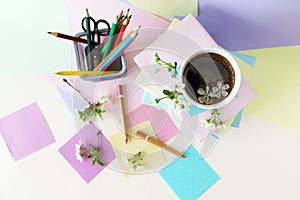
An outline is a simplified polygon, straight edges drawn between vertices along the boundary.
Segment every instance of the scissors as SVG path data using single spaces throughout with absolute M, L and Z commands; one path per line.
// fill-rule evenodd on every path
M 90 24 L 90 29 L 89 31 L 91 35 L 91 41 L 94 43 L 99 43 L 100 45 L 101 40 L 101 36 L 108 36 L 111 28 L 110 27 L 109 23 L 106 20 L 102 19 L 97 20 L 97 21 L 93 18 L 89 16 L 90 17 L 85 17 L 82 19 L 82 23 L 81 23 L 83 31 L 86 32 L 87 32 L 87 30 L 85 26 L 86 25 L 86 21 L 84 20 L 89 20 Z M 103 28 L 99 28 L 99 25 L 103 26 L 101 27 Z M 95 39 L 96 36 L 96 41 Z

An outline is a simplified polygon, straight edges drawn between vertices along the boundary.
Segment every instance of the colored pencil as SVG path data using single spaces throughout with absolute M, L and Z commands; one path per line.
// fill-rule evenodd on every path
M 76 37 L 64 34 L 57 32 L 48 32 L 48 34 L 50 34 L 56 37 L 69 40 L 76 42 L 85 43 L 86 45 L 88 41 L 85 39 L 78 37 Z M 94 44 L 95 46 L 99 44 L 98 42 L 93 42 L 93 46 Z
M 107 54 L 108 55 L 112 45 L 113 40 L 113 36 L 116 28 L 117 22 L 117 16 L 116 18 L 112 24 L 109 34 L 109 36 L 105 44 L 102 49 L 102 60 L 106 58 Z
M 87 7 L 86 9 L 86 15 L 85 19 L 86 27 L 86 33 L 88 48 L 87 54 L 88 64 L 88 68 L 90 71 L 93 70 L 93 65 L 91 56 L 92 48 L 91 39 L 90 26 L 90 22 L 89 17 L 90 17 Z
M 58 75 L 69 76 L 79 76 L 94 75 L 100 75 L 111 74 L 119 72 L 120 71 L 100 71 L 102 72 L 96 71 L 62 71 L 54 73 Z
M 125 19 L 121 27 L 116 40 L 113 48 L 115 48 L 120 42 L 123 36 L 125 30 L 128 24 L 128 19 Z
M 186 158 L 187 157 L 180 152 L 176 150 L 162 142 L 152 137 L 149 137 L 149 136 L 145 134 L 140 131 L 137 131 L 135 135 L 142 139 L 143 139 L 161 148 L 166 150 L 167 151 L 168 151 L 173 154 L 182 158 Z
M 128 33 L 128 34 L 113 50 L 107 55 L 105 59 L 104 59 L 95 67 L 93 71 L 104 71 L 111 63 L 115 61 L 126 48 L 131 44 L 138 34 L 138 33 L 140 26 L 136 28 Z
M 122 85 L 118 85 L 118 94 L 120 105 L 121 116 L 124 134 L 125 134 L 125 141 L 126 145 L 128 142 L 128 138 L 129 136 L 126 129 L 127 126 L 126 125 L 125 112 L 124 107 L 125 109 L 124 100 L 124 86 Z
M 128 19 L 128 16 L 130 8 L 128 8 L 125 14 L 122 16 L 121 17 L 118 21 L 117 27 L 115 33 L 116 34 L 118 34 L 120 31 L 120 29 L 125 19 Z M 128 21 L 127 24 L 130 24 L 128 22 L 130 21 Z
M 117 15 L 117 21 L 119 22 L 122 17 L 123 11 L 122 9 L 119 15 Z

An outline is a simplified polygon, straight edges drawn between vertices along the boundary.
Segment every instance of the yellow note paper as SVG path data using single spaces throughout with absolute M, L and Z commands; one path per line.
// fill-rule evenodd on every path
M 137 125 L 128 129 L 128 134 L 130 135 L 128 144 L 125 143 L 124 133 L 120 133 L 110 136 L 110 140 L 114 149 L 117 158 L 119 163 L 125 174 L 135 172 L 131 168 L 129 163 L 127 163 L 127 158 L 132 157 L 135 153 L 141 152 L 143 157 L 143 163 L 144 171 L 150 171 L 162 166 L 166 161 L 166 159 L 160 147 L 158 147 L 146 141 L 139 138 L 134 137 L 137 130 L 141 131 L 149 136 L 155 136 L 154 130 L 152 128 L 150 121 L 145 122 Z
M 157 15 L 164 16 L 185 16 L 189 14 L 196 16 L 198 15 L 198 0 L 146 0 L 128 0 L 131 4 L 138 8 L 142 9 Z
M 292 46 L 288 47 L 271 48 L 263 49 L 242 51 L 241 53 L 257 57 L 256 66 L 252 69 L 255 76 L 247 75 L 247 81 L 249 81 L 258 95 L 256 99 L 246 108 L 245 112 L 272 123 L 296 132 L 300 133 L 299 118 L 300 108 L 299 104 L 300 100 L 300 67 L 300 46 Z

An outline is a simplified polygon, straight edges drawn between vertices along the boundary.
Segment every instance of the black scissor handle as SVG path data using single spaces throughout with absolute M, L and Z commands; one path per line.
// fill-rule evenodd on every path
M 106 20 L 102 19 L 100 19 L 96 22 L 95 23 L 95 31 L 98 31 L 99 35 L 104 36 L 110 35 L 109 34 L 110 31 L 111 27 L 110 29 L 110 25 Z M 100 29 L 99 31 L 98 26 L 100 23 L 104 23 L 106 25 L 107 29 L 107 31 L 103 31 L 103 29 Z
M 91 20 L 93 22 L 94 28 L 95 30 L 96 25 L 95 27 L 96 23 L 95 20 L 91 17 L 85 17 L 82 19 L 82 23 L 81 23 L 83 31 L 86 32 L 87 32 L 87 30 L 85 26 L 86 23 L 85 20 Z M 95 32 L 90 30 L 89 30 L 89 32 Z

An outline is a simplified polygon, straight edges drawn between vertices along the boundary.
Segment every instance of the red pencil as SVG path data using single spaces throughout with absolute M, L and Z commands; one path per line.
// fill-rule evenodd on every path
M 116 40 L 113 48 L 114 48 L 119 44 L 122 39 L 124 32 L 128 24 L 128 19 L 125 19 L 121 27 Z

